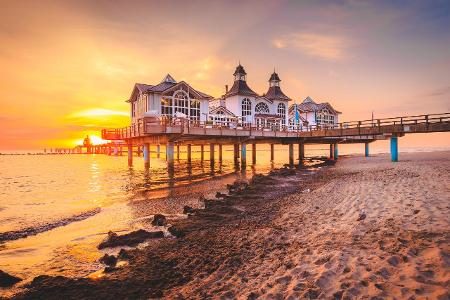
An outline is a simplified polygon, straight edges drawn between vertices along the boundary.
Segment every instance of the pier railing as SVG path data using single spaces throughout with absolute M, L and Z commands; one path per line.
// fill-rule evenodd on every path
M 397 117 L 344 122 L 333 124 L 309 125 L 286 125 L 256 126 L 256 124 L 228 122 L 230 123 L 215 124 L 210 121 L 203 121 L 174 118 L 163 118 L 155 121 L 155 118 L 144 118 L 140 119 L 133 125 L 123 128 L 102 130 L 102 138 L 106 140 L 124 140 L 151 135 L 178 134 L 230 136 L 272 136 L 283 137 L 334 136 L 375 134 L 396 133 L 421 132 L 448 131 L 450 126 L 450 113 L 444 113 L 440 114 L 433 114 Z M 435 126 L 440 124 L 444 124 L 445 128 L 441 126 Z

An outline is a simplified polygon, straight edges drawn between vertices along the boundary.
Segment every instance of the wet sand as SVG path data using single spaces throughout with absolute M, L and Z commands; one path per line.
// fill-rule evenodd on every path
M 179 237 L 153 240 L 146 248 L 129 251 L 122 257 L 129 265 L 115 269 L 98 279 L 39 276 L 35 279 L 24 294 L 18 295 L 19 299 L 102 298 L 149 298 L 202 299 L 206 298 L 273 299 L 298 298 L 347 299 L 420 298 L 447 299 L 450 280 L 450 219 L 450 152 L 401 153 L 401 162 L 390 163 L 387 154 L 369 158 L 357 157 L 341 157 L 336 165 L 326 166 L 319 171 L 297 170 L 294 174 L 287 170 L 278 171 L 269 176 L 257 176 L 247 188 L 244 184 L 228 196 L 212 201 L 205 201 L 205 210 L 196 210 L 186 219 L 169 221 L 173 227 L 169 230 Z

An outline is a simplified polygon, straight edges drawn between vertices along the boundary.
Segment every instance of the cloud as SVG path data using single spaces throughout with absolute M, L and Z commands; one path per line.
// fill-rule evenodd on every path
M 338 36 L 310 33 L 289 33 L 276 38 L 272 40 L 272 44 L 279 49 L 291 49 L 310 56 L 328 60 L 339 60 L 344 59 L 347 55 L 346 51 L 348 47 L 349 41 L 345 38 Z
M 426 94 L 425 96 L 429 97 L 433 97 L 442 96 L 450 94 L 450 86 L 445 86 L 447 87 L 438 88 L 431 92 Z

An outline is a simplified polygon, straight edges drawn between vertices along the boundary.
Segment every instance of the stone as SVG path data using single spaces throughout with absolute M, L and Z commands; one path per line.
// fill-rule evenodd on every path
M 188 206 L 184 206 L 183 210 L 183 214 L 191 214 L 195 212 L 195 211 L 192 207 Z
M 160 214 L 155 214 L 151 223 L 154 226 L 165 226 L 167 223 L 166 217 L 164 215 Z
M 115 266 L 117 262 L 117 258 L 113 255 L 111 255 L 105 254 L 100 260 L 100 262 L 108 266 Z
M 181 230 L 177 227 L 176 226 L 172 226 L 168 228 L 169 233 L 170 233 L 174 236 L 178 238 L 184 237 L 185 236 L 185 232 Z
M 10 287 L 21 281 L 22 281 L 22 279 L 18 277 L 11 275 L 1 270 L 0 271 L 0 287 Z
M 98 249 L 102 249 L 110 247 L 127 246 L 134 246 L 138 244 L 143 242 L 148 239 L 159 238 L 163 238 L 164 234 L 162 231 L 150 232 L 140 229 L 141 230 L 134 231 L 124 235 L 120 235 L 120 236 L 113 232 L 109 232 L 107 238 L 102 242 L 98 245 Z

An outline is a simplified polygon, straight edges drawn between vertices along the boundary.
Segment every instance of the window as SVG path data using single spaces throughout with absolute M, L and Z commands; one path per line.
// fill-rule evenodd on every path
M 267 104 L 262 102 L 261 102 L 257 104 L 255 108 L 255 113 L 265 114 L 269 114 L 269 108 Z
M 242 115 L 243 117 L 252 115 L 251 114 L 251 102 L 248 98 L 244 98 L 242 102 Z
M 281 125 L 285 125 L 286 123 L 286 107 L 284 103 L 280 103 L 279 105 L 278 103 L 277 112 L 278 116 L 282 117 L 281 121 Z
M 189 116 L 189 102 L 188 98 L 187 93 L 181 90 L 176 92 L 175 92 L 173 96 L 174 108 L 174 114 L 178 112 L 180 112 L 186 115 L 187 116 Z
M 162 98 L 161 101 L 161 114 L 167 116 L 172 116 L 172 111 L 173 113 L 172 106 L 172 102 L 173 102 L 171 98 Z
M 200 120 L 200 101 L 194 99 L 190 101 L 190 112 L 189 116 L 191 120 Z

